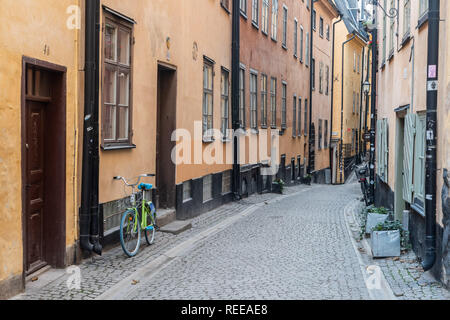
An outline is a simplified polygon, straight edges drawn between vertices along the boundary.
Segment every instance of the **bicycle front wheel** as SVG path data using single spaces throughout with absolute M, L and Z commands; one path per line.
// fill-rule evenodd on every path
M 120 229 L 120 240 L 123 251 L 125 252 L 127 256 L 132 257 L 136 255 L 139 249 L 141 237 L 141 231 L 139 219 L 138 214 L 133 211 L 126 211 L 123 215 L 121 220 Z

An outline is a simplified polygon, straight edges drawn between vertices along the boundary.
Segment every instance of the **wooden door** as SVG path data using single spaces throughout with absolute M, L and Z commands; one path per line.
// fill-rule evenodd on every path
M 26 263 L 27 273 L 31 273 L 42 267 L 46 264 L 44 257 L 45 256 L 44 237 L 44 207 L 45 201 L 44 197 L 45 193 L 44 186 L 45 186 L 44 177 L 45 179 L 44 164 L 45 140 L 44 136 L 45 116 L 45 103 L 26 100 L 26 123 L 27 127 L 26 142 L 26 183 L 25 187 L 26 221 L 26 237 L 27 248 Z

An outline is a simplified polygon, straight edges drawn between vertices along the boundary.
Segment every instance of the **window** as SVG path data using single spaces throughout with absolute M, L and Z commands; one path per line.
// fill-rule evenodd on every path
M 355 113 L 355 93 L 353 90 L 352 97 L 352 113 Z
M 377 159 L 377 173 L 382 181 L 386 183 L 388 182 L 388 140 L 389 142 L 388 135 L 388 121 L 385 117 L 385 119 L 377 120 L 377 138 L 376 143 L 377 149 L 376 147 Z
M 183 182 L 183 202 L 186 202 L 192 200 L 192 195 L 191 180 Z
M 322 93 L 323 93 L 323 64 L 324 63 L 320 62 L 319 73 L 319 92 Z
M 305 99 L 305 103 L 304 118 L 304 136 L 306 137 L 308 134 L 308 117 L 307 119 L 308 113 L 308 99 Z
M 276 128 L 277 123 L 276 114 L 276 95 L 277 79 L 275 78 L 271 78 L 271 126 L 274 128 Z
M 204 203 L 212 199 L 213 199 L 213 195 L 212 190 L 213 189 L 212 182 L 212 175 L 208 175 L 208 176 L 203 177 L 203 203 Z
M 312 16 L 312 28 L 315 32 L 316 28 L 316 11 L 314 8 Z
M 353 71 L 356 72 L 356 66 L 357 62 L 356 62 L 357 60 L 356 55 L 356 51 L 354 51 L 354 55 L 353 59 L 354 57 L 353 62 Z
M 309 48 L 310 44 L 309 37 L 309 32 L 306 32 L 306 45 L 305 62 L 306 66 L 309 66 L 310 57 Z
M 257 27 L 259 24 L 259 0 L 252 0 L 252 21 Z
M 282 45 L 285 49 L 287 46 L 287 24 L 288 8 L 285 6 L 283 6 L 283 32 Z
M 223 69 L 222 68 L 221 83 L 221 118 L 222 116 L 221 123 L 221 131 L 223 136 L 226 137 L 227 131 L 229 127 L 229 72 Z
M 323 123 L 322 119 L 319 119 L 319 127 L 318 144 L 318 149 L 321 150 L 322 148 L 322 121 Z
M 307 0 L 307 4 L 305 5 L 307 5 L 307 9 L 311 8 L 310 7 L 310 0 Z
M 303 53 L 304 37 L 304 30 L 302 26 L 300 28 L 300 62 L 303 62 Z
M 269 9 L 269 0 L 263 0 L 262 3 L 262 22 L 261 20 L 262 28 L 262 32 L 266 34 L 268 33 L 268 29 Z
M 328 120 L 325 120 L 324 131 L 325 132 L 324 135 L 324 148 L 327 149 L 328 147 Z
M 320 17 L 319 24 L 319 36 L 323 38 L 324 34 L 324 21 L 322 17 Z
M 326 76 L 325 76 L 326 78 L 325 93 L 327 96 L 329 93 L 329 67 L 327 64 L 326 69 Z
M 294 51 L 294 55 L 297 59 L 298 47 L 298 24 L 297 19 L 294 19 Z
M 284 129 L 286 128 L 286 121 L 287 103 L 287 85 L 286 83 L 282 83 L 282 101 L 281 120 L 281 128 Z
M 246 17 L 247 13 L 247 0 L 240 0 L 240 9 L 241 13 L 245 15 Z
M 272 34 L 271 36 L 273 40 L 277 40 L 277 31 L 278 13 L 278 0 L 272 0 L 272 28 L 271 32 Z
M 312 90 L 315 90 L 315 59 L 312 59 L 311 71 L 312 77 Z
M 301 129 L 302 125 L 302 101 L 301 96 L 298 100 L 298 117 L 297 121 L 298 125 L 297 135 L 300 136 L 302 135 Z
M 423 16 L 424 14 L 428 12 L 429 0 L 420 0 L 419 11 L 419 16 Z
M 229 7 L 230 9 L 229 5 L 229 1 L 231 0 L 221 0 L 221 6 L 229 12 Z
M 245 128 L 245 71 L 246 70 L 241 67 L 240 71 L 239 90 L 239 121 L 241 128 Z
M 326 38 L 329 42 L 330 38 L 330 27 L 328 24 L 326 27 Z
M 213 65 L 210 61 L 205 59 L 204 61 L 203 76 L 203 134 L 204 136 L 209 134 L 209 130 L 213 129 Z
M 257 74 L 251 71 L 250 76 L 250 126 L 253 130 L 257 128 Z
M 222 194 L 227 194 L 231 192 L 232 182 L 232 176 L 231 171 L 227 171 L 222 173 Z
M 297 135 L 297 102 L 297 98 L 294 94 L 293 101 L 293 114 L 292 131 L 292 136 L 295 138 Z
M 357 72 L 359 75 L 360 71 L 360 67 L 361 57 L 358 53 L 357 58 Z
M 390 57 L 393 53 L 394 47 L 394 42 L 395 24 L 395 18 L 391 18 L 390 21 L 390 26 L 389 45 L 389 55 Z M 395 5 L 394 0 L 391 0 L 391 4 L 390 7 L 391 9 L 395 8 Z
M 267 127 L 267 76 L 263 74 L 262 76 L 261 74 L 261 126 L 263 127 Z
M 132 107 L 130 98 L 132 89 L 131 83 L 132 67 L 131 51 L 132 25 L 119 18 L 114 17 L 111 15 L 105 15 L 104 41 L 103 58 L 103 84 L 102 137 L 102 141 L 105 146 L 118 145 L 128 146 L 131 145 L 131 113 Z
M 410 30 L 411 10 L 411 0 L 404 0 L 404 4 L 403 21 L 403 32 L 404 36 L 408 34 L 409 34 Z

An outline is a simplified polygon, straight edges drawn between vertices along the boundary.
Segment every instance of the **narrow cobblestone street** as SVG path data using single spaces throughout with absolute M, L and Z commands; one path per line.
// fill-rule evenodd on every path
M 80 267 L 82 279 L 80 290 L 69 290 L 66 283 L 69 276 L 64 270 L 51 271 L 29 285 L 26 293 L 14 299 L 106 299 L 113 297 L 123 299 L 257 299 L 283 300 L 290 299 L 346 299 L 359 300 L 372 298 L 366 286 L 359 253 L 353 245 L 345 215 L 361 208 L 357 183 L 351 183 L 341 186 L 316 185 L 309 187 L 303 185 L 287 188 L 284 196 L 272 194 L 256 195 L 242 201 L 229 204 L 193 219 L 193 229 L 176 236 L 158 233 L 156 244 L 150 247 L 144 246 L 136 258 L 126 259 L 120 247 L 109 250 L 103 256 L 86 260 Z M 448 299 L 448 292 L 437 284 L 420 285 L 413 277 L 400 281 L 392 271 L 408 274 L 408 266 L 395 265 L 387 260 L 377 260 L 393 289 L 395 295 L 410 299 Z M 139 270 L 166 256 L 171 258 L 154 272 L 138 279 Z M 182 250 L 176 248 L 200 236 L 200 240 Z M 179 253 L 172 256 L 168 251 L 175 249 Z M 365 257 L 366 265 L 373 263 Z M 45 281 L 53 273 L 54 279 Z M 247 215 L 241 213 L 253 208 Z M 221 228 L 213 228 L 222 224 Z

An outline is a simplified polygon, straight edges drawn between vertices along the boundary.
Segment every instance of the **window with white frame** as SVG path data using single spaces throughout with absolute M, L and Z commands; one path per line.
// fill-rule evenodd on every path
M 306 137 L 308 134 L 308 99 L 305 99 L 304 117 L 304 136 Z
M 221 118 L 222 116 L 221 123 L 221 131 L 223 136 L 226 137 L 227 131 L 229 127 L 229 73 L 226 69 L 222 69 L 221 82 Z
M 267 125 L 267 77 L 266 75 L 262 74 L 261 77 L 261 126 L 266 127 Z
M 329 93 L 329 74 L 330 76 L 329 71 L 329 66 L 327 65 L 325 69 L 326 70 L 325 74 L 326 72 L 325 79 L 326 83 L 325 84 L 325 94 L 328 95 Z
M 271 35 L 272 39 L 277 40 L 277 33 L 278 15 L 278 0 L 272 0 L 272 18 L 271 31 Z
M 309 36 L 309 32 L 306 32 L 306 42 L 305 46 L 306 44 L 305 59 L 305 65 L 308 66 L 309 66 L 310 54 L 309 49 L 310 45 Z
M 324 21 L 322 17 L 320 17 L 319 24 L 319 36 L 323 38 L 324 34 Z
M 242 12 L 245 16 L 247 13 L 247 0 L 240 0 L 240 8 L 241 14 Z
M 283 6 L 283 26 L 282 41 L 282 45 L 285 49 L 287 46 L 287 26 L 288 12 L 288 8 L 285 6 Z
M 429 2 L 429 0 L 420 0 L 419 9 L 419 15 L 420 17 L 424 15 L 424 14 L 428 12 Z
M 322 93 L 323 93 L 323 64 L 324 63 L 320 62 L 319 67 L 319 92 Z
M 276 128 L 277 124 L 276 113 L 276 103 L 277 83 L 277 79 L 275 78 L 271 78 L 271 126 L 275 128 Z
M 203 135 L 206 136 L 213 127 L 213 72 L 214 74 L 213 68 L 213 64 L 209 60 L 205 59 L 204 61 L 203 76 Z
M 403 21 L 403 32 L 404 36 L 408 34 L 409 34 L 410 30 L 411 12 L 411 0 L 404 0 L 404 4 Z
M 259 0 L 252 0 L 252 21 L 257 27 L 259 24 Z
M 303 54 L 304 48 L 303 50 L 304 42 L 304 30 L 302 26 L 300 26 L 300 50 L 299 54 L 300 58 L 300 62 L 303 62 Z
M 251 71 L 250 74 L 250 126 L 253 130 L 257 128 L 257 75 L 256 73 Z
M 297 59 L 298 47 L 298 22 L 296 18 L 294 20 L 294 42 L 293 40 L 294 46 L 294 55 Z
M 245 128 L 245 69 L 241 67 L 240 69 L 239 76 L 239 121 L 241 128 Z
M 318 149 L 321 150 L 322 148 L 322 123 L 323 123 L 322 119 L 319 119 L 318 139 Z
M 268 32 L 269 14 L 269 0 L 262 0 L 262 13 L 261 28 L 263 33 L 267 34 Z
M 389 44 L 389 55 L 392 55 L 394 50 L 394 43 L 395 25 L 395 18 L 390 18 L 390 25 Z M 391 0 L 391 4 L 390 6 L 391 10 L 395 8 L 395 1 L 393 0 Z
M 300 136 L 302 135 L 301 128 L 302 130 L 302 99 L 300 96 L 298 99 L 298 117 L 297 122 L 298 126 L 297 135 Z
M 297 121 L 297 98 L 295 94 L 293 97 L 293 114 L 292 131 L 292 136 L 295 138 L 297 135 Z

